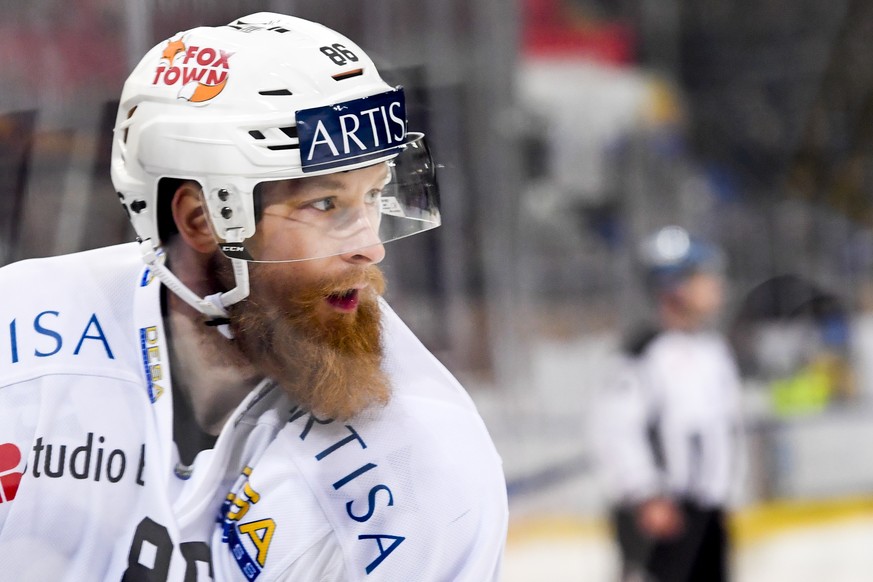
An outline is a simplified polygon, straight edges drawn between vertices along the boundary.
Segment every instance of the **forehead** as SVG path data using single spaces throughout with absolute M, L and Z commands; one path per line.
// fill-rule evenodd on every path
M 268 182 L 264 184 L 269 191 L 291 194 L 318 191 L 324 191 L 337 193 L 350 192 L 355 192 L 362 189 L 380 188 L 386 183 L 390 176 L 390 167 L 386 161 L 375 165 L 348 171 L 316 176 L 297 178 Z

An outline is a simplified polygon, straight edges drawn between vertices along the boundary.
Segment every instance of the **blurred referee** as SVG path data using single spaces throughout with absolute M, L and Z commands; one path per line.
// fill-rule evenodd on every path
M 600 466 L 614 502 L 614 527 L 622 558 L 622 580 L 627 581 L 681 582 L 692 581 L 718 582 L 728 579 L 728 544 L 724 512 L 736 469 L 735 456 L 739 426 L 739 377 L 733 356 L 724 338 L 714 328 L 723 304 L 723 258 L 717 247 L 691 237 L 683 228 L 669 226 L 650 236 L 641 247 L 648 288 L 656 307 L 654 322 L 636 330 L 625 342 L 610 379 L 596 401 L 593 427 Z

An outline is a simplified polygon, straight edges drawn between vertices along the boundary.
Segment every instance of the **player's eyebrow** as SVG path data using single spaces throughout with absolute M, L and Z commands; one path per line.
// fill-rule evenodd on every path
M 345 188 L 345 184 L 341 181 L 330 177 L 317 177 L 308 185 L 312 188 L 335 191 L 336 190 L 342 190 Z
M 309 183 L 309 187 L 322 190 L 335 191 L 343 190 L 348 186 L 340 180 L 330 176 L 319 176 L 311 178 L 313 180 Z M 377 184 L 380 189 L 388 180 L 391 174 L 389 168 L 386 167 L 384 174 L 378 180 L 374 180 L 373 184 Z

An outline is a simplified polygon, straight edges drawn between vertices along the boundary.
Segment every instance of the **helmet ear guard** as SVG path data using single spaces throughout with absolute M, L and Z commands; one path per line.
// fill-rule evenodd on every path
M 205 207 L 219 247 L 234 263 L 234 272 L 241 273 L 246 261 L 258 260 L 246 243 L 256 237 L 261 216 L 256 188 L 261 183 L 305 178 L 388 163 L 393 180 L 380 191 L 379 200 L 380 224 L 404 219 L 409 223 L 405 229 L 393 229 L 404 236 L 440 225 L 438 199 L 432 163 L 420 135 L 407 133 L 404 91 L 384 83 L 370 58 L 351 40 L 319 24 L 281 14 L 257 13 L 219 27 L 203 27 L 181 32 L 152 48 L 130 74 L 122 93 L 113 140 L 111 178 L 141 243 L 144 258 L 168 286 L 205 314 L 216 310 L 179 288 L 179 280 L 162 266 L 160 249 L 169 230 L 160 225 L 168 214 L 159 209 L 161 180 L 193 180 L 201 185 Z M 239 292 L 223 295 L 219 308 L 245 297 L 248 292 L 247 279 Z M 421 177 L 417 180 L 395 179 L 398 167 Z M 304 260 L 318 257 L 290 254 L 278 260 Z M 382 243 L 401 236 L 388 233 Z M 411 160 L 419 166 L 410 170 Z M 338 247 L 333 254 L 348 250 Z

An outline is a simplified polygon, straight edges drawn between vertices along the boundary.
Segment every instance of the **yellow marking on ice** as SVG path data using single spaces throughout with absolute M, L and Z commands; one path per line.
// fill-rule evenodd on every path
M 606 519 L 592 518 L 576 518 L 556 516 L 551 517 L 529 518 L 513 521 L 510 526 L 507 540 L 509 544 L 522 543 L 535 539 L 547 539 L 581 537 L 586 538 L 602 538 L 610 535 L 610 527 Z
M 813 501 L 777 501 L 737 511 L 731 518 L 730 529 L 736 544 L 741 545 L 754 543 L 768 537 L 789 531 L 823 525 L 863 517 L 873 517 L 873 498 L 845 498 L 840 499 Z
M 873 518 L 873 497 L 846 498 L 812 501 L 779 500 L 735 510 L 729 517 L 729 526 L 734 546 L 742 546 L 758 542 L 766 538 L 787 532 L 866 517 Z M 587 539 L 611 539 L 611 525 L 606 517 L 574 517 L 546 515 L 514 520 L 510 524 L 507 540 L 509 546 L 538 540 L 578 538 Z

